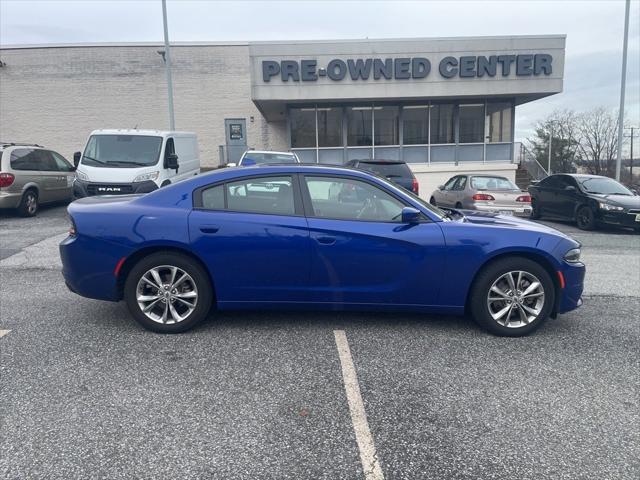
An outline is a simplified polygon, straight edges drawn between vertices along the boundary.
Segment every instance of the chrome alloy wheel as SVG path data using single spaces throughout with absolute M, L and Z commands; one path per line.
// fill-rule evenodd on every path
M 198 299 L 198 293 L 196 285 L 192 277 L 182 269 L 169 265 L 162 265 L 150 269 L 139 279 L 136 290 L 136 297 L 139 308 L 152 321 L 163 324 L 174 324 L 185 320 L 195 309 Z
M 539 279 L 529 272 L 523 271 L 511 271 L 502 275 L 492 284 L 487 297 L 487 305 L 490 315 L 496 323 L 508 328 L 519 328 L 527 325 L 536 320 L 543 309 L 545 301 L 545 294 L 543 286 Z
M 36 212 L 37 208 L 37 198 L 35 194 L 30 192 L 28 192 L 25 200 L 27 210 L 30 215 L 32 215 Z

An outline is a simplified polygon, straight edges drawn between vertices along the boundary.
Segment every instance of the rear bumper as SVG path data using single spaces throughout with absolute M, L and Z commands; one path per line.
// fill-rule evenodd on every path
M 82 198 L 95 195 L 110 195 L 133 194 L 140 194 L 149 193 L 159 188 L 154 181 L 149 181 L 130 183 L 102 183 L 82 181 L 76 178 L 73 185 L 74 196 L 77 198 Z
M 18 207 L 20 203 L 22 196 L 22 192 L 13 193 L 9 192 L 4 192 L 0 191 L 0 209 L 13 209 Z
M 503 206 L 499 205 L 475 204 L 471 204 L 470 208 L 480 211 L 496 213 L 509 212 L 513 215 L 527 217 L 531 215 L 532 207 L 528 204 L 515 206 L 509 205 Z
M 62 272 L 66 285 L 72 292 L 85 297 L 101 300 L 116 301 L 120 300 L 120 294 L 117 278 L 114 272 L 117 264 L 120 259 L 127 256 L 130 250 L 124 247 L 108 242 L 80 235 L 75 237 L 67 237 L 60 243 L 59 248 L 62 264 Z

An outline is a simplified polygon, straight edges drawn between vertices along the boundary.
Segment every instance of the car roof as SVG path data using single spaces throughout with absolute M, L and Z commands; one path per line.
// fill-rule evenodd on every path
M 41 149 L 47 148 L 44 146 L 32 143 L 24 142 L 0 142 L 0 150 L 3 150 L 12 147 L 30 147 L 36 149 L 40 148 Z
M 270 154 L 294 155 L 294 152 L 275 151 L 261 150 L 246 150 L 243 155 L 249 154 L 249 153 Z
M 356 162 L 368 163 L 373 164 L 403 164 L 407 163 L 401 160 L 385 159 L 354 159 L 349 161 L 349 163 Z
M 152 129 L 99 129 L 91 131 L 91 135 L 129 135 L 152 136 L 158 136 L 165 137 L 173 135 L 190 136 L 195 136 L 196 134 L 192 132 L 180 131 L 154 130 Z

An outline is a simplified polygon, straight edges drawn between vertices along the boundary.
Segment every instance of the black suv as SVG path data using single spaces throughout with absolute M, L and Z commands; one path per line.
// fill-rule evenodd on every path
M 532 199 L 532 210 L 531 217 L 535 219 L 545 217 L 575 221 L 579 228 L 585 230 L 591 230 L 600 225 L 609 225 L 633 228 L 640 232 L 640 197 L 615 180 L 607 177 L 593 175 L 571 174 L 554 174 L 529 187 Z
M 356 160 L 347 161 L 346 166 L 352 168 L 371 172 L 383 177 L 397 184 L 416 195 L 419 193 L 419 185 L 417 180 L 408 166 L 405 162 L 397 160 L 369 159 L 361 160 Z

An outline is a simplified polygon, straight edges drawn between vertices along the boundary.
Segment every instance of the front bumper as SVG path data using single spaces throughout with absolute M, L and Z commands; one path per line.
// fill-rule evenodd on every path
M 597 222 L 604 225 L 608 225 L 624 227 L 640 228 L 640 213 L 624 211 L 613 212 L 609 211 L 598 210 L 596 217 Z
M 557 313 L 565 313 L 576 309 L 582 305 L 582 295 L 584 287 L 584 280 L 586 272 L 586 266 L 582 263 L 570 264 L 565 262 L 565 266 L 561 271 L 566 286 L 560 290 L 560 298 L 558 304 Z
M 131 183 L 103 183 L 82 181 L 76 178 L 73 185 L 74 196 L 77 198 L 83 198 L 88 196 L 101 195 L 143 194 L 151 192 L 159 188 L 154 181 L 147 181 Z
M 529 204 L 516 206 L 510 205 L 505 205 L 479 204 L 471 204 L 469 209 L 476 210 L 486 212 L 497 213 L 501 213 L 505 214 L 518 216 L 529 217 L 533 208 Z
M 18 207 L 20 203 L 22 196 L 22 192 L 13 193 L 7 192 L 0 192 L 0 209 L 13 209 Z

